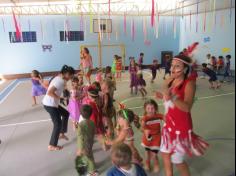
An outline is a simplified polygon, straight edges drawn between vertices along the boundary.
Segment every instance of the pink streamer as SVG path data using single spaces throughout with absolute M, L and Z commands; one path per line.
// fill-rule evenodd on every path
M 2 24 L 3 30 L 5 33 L 5 23 L 3 17 L 2 19 Z
M 155 19 L 155 0 L 152 0 L 152 7 L 151 20 L 151 25 L 153 28 L 155 21 L 154 23 Z
M 109 11 L 108 15 L 109 13 L 109 17 L 110 19 L 111 9 L 111 0 L 108 0 Z
M 135 26 L 134 19 L 132 19 L 131 24 L 131 33 L 132 41 L 136 40 L 135 39 Z
M 16 39 L 19 40 L 21 39 L 21 31 L 19 23 L 16 18 L 14 11 L 12 12 L 13 14 L 13 19 L 16 32 Z
M 124 30 L 125 36 L 127 33 L 127 20 L 126 13 L 124 13 Z

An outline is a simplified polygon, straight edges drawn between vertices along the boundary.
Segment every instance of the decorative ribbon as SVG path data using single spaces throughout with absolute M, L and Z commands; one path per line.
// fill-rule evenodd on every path
M 230 9 L 230 25 L 232 22 L 232 14 L 233 4 L 233 0 L 231 0 Z
M 16 32 L 16 38 L 17 40 L 21 40 L 21 33 L 20 26 L 16 18 L 14 11 L 12 12 L 13 14 L 13 19 Z
M 109 12 L 108 11 L 109 18 L 110 20 L 111 8 L 111 0 L 108 0 Z
M 155 24 L 154 20 L 155 22 L 155 0 L 152 0 L 152 7 L 151 20 L 151 26 L 154 27 L 154 22 Z
M 90 24 L 90 33 L 93 33 L 93 20 L 92 7 L 92 1 L 90 0 L 89 3 L 89 10 Z
M 156 3 L 156 11 L 157 19 L 156 17 L 157 21 L 157 22 L 155 26 L 156 26 L 155 30 L 156 38 L 159 38 L 159 29 L 160 15 L 159 10 L 158 6 L 159 8 L 158 3 Z
M 124 33 L 126 36 L 127 32 L 127 20 L 126 11 L 124 14 Z
M 40 27 L 41 33 L 42 41 L 44 41 L 44 34 L 43 23 L 41 19 L 40 21 Z
M 205 3 L 205 7 L 204 18 L 204 25 L 203 23 L 204 28 L 204 32 L 206 32 L 206 27 L 207 13 L 207 3 Z
M 5 32 L 5 23 L 3 18 L 2 17 L 2 22 L 3 32 Z
M 134 19 L 132 19 L 131 24 L 131 36 L 133 42 L 135 39 L 135 24 Z
M 128 122 L 129 120 L 126 108 L 124 104 L 119 103 L 119 109 L 123 111 L 122 112 L 124 116 L 124 117 Z
M 197 2 L 197 8 L 196 21 L 196 32 L 198 32 L 199 18 L 199 0 Z

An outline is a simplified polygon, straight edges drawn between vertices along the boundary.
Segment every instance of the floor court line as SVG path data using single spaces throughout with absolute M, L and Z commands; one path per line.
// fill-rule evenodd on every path
M 52 120 L 50 119 L 45 119 L 47 120 L 30 121 L 25 122 L 17 123 L 10 124 L 0 125 L 0 129 L 1 128 L 16 126 L 23 125 L 34 124 L 48 122 Z M 231 95 L 235 94 L 235 92 L 231 92 L 231 93 L 220 94 L 218 95 L 210 96 L 202 97 L 198 98 L 198 100 L 211 99 L 219 97 Z M 142 106 L 138 106 L 140 107 L 132 107 L 128 109 L 139 109 L 144 107 Z M 141 97 L 134 97 L 131 99 L 130 97 L 129 101 L 133 99 L 143 98 Z M 159 104 L 160 106 L 163 104 Z M 122 102 L 123 103 L 125 100 Z

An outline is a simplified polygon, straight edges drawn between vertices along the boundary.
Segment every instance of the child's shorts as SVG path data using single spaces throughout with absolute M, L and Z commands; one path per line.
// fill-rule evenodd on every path
M 211 78 L 210 76 L 209 82 L 213 82 L 217 81 L 217 76 L 212 76 Z
M 161 152 L 171 154 L 169 153 L 174 153 L 171 156 L 171 160 L 173 164 L 182 164 L 184 162 L 186 154 L 184 151 L 184 149 L 179 145 L 181 144 L 177 144 L 176 147 L 176 148 L 174 152 L 170 150 L 172 149 L 170 148 L 174 148 L 171 146 L 173 146 L 170 142 L 168 145 L 168 149 L 165 144 L 161 143 L 160 150 Z M 174 141 L 173 143 L 175 143 Z

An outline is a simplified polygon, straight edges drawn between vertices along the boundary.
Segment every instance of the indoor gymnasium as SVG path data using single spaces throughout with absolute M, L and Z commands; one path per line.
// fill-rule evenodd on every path
M 235 176 L 235 0 L 230 0 L 0 0 L 0 164 L 0 176 L 196 176 Z

